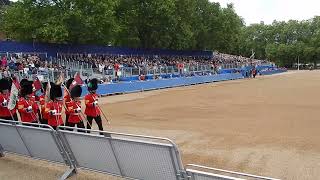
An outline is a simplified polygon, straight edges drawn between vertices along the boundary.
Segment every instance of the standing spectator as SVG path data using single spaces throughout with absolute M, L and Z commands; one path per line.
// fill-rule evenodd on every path
M 1 65 L 4 69 L 7 65 L 7 57 L 5 56 L 3 56 L 1 61 Z

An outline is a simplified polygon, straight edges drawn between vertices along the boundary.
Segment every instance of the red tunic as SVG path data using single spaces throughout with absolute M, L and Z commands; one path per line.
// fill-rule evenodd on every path
M 66 96 L 65 94 L 64 98 L 64 102 L 66 107 L 68 108 L 70 103 L 72 100 L 70 95 L 69 92 L 65 91 Z M 70 113 L 67 108 L 65 112 L 67 116 L 68 115 L 70 114 Z
M 42 118 L 48 120 L 48 112 L 46 112 L 46 105 L 47 107 L 45 100 L 45 95 L 41 95 L 39 98 L 40 105 L 41 109 Z
M 9 96 L 10 98 L 9 94 L 0 94 L 0 117 L 10 117 L 12 116 L 10 115 L 15 115 L 16 113 L 16 108 L 12 110 L 11 109 L 11 114 L 10 113 L 10 112 L 7 106 L 2 106 L 2 104 L 4 101 L 5 100 L 6 100 L 8 105 L 9 101 Z
M 77 113 L 74 111 L 79 107 L 81 110 L 81 101 L 72 101 L 68 104 L 70 105 L 67 107 L 70 114 L 68 121 L 70 123 L 76 124 L 80 122 L 81 120 L 82 122 L 81 114 L 79 113 L 81 112 Z
M 18 102 L 18 112 L 20 113 L 21 121 L 23 122 L 27 122 L 31 123 L 32 122 L 36 122 L 37 120 L 37 114 L 35 110 L 37 105 L 28 99 L 21 97 Z M 31 112 L 27 112 L 27 108 L 30 106 L 32 107 L 32 111 Z
M 48 114 L 48 125 L 55 127 L 59 126 L 64 124 L 62 118 L 62 113 L 61 115 L 62 110 L 62 106 L 63 106 L 62 102 L 61 102 L 52 101 L 47 103 L 46 111 Z M 55 115 L 51 115 L 50 112 L 52 110 L 56 110 L 56 114 Z
M 37 112 L 39 109 L 39 107 L 37 103 L 36 98 L 35 96 L 29 96 L 28 98 L 30 102 L 32 105 L 34 111 Z
M 100 111 L 98 107 L 93 105 L 93 102 L 98 100 L 98 95 L 96 94 L 90 94 L 92 93 L 85 95 L 85 103 L 86 107 L 85 112 L 86 115 L 92 117 L 96 117 L 100 115 Z

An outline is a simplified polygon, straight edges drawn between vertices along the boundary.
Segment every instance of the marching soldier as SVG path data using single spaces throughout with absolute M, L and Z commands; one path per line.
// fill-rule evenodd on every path
M 81 102 L 79 97 L 81 96 L 82 90 L 81 86 L 80 85 L 76 85 L 78 86 L 73 87 L 70 92 L 72 100 L 70 102 L 67 107 L 68 109 L 69 114 L 69 118 L 67 119 L 68 123 L 68 126 L 72 127 L 76 127 L 74 126 L 77 125 L 77 128 L 85 128 L 85 126 L 81 117 Z M 78 131 L 81 132 L 86 132 L 84 131 Z
M 45 94 L 46 94 L 46 88 L 48 83 L 47 82 L 43 82 L 42 85 L 43 93 L 40 97 L 39 95 L 39 100 L 41 112 L 41 123 L 44 124 L 48 124 L 48 113 L 45 112 L 46 106 L 47 106 Z
M 37 112 L 37 105 L 32 97 L 32 89 L 33 91 L 32 84 L 33 82 L 25 79 L 20 82 L 21 89 L 20 92 L 20 97 L 18 103 L 18 112 L 20 113 L 21 121 L 24 122 L 32 123 L 36 123 L 38 119 L 36 112 Z
M 45 98 L 44 91 L 42 87 L 41 86 L 41 89 L 36 90 L 38 89 L 36 89 L 33 94 L 34 94 L 34 98 L 35 102 L 36 103 L 38 108 L 37 111 L 38 116 L 41 124 L 47 124 L 47 123 L 43 121 L 43 119 L 41 111 L 42 107 L 41 109 L 42 105 L 41 107 L 41 100 L 42 102 Z M 34 84 L 33 84 L 34 86 L 36 85 Z M 42 86 L 42 84 L 40 85 Z
M 11 120 L 18 121 L 18 118 L 16 112 L 16 108 L 10 111 L 8 108 L 9 98 L 10 96 L 11 82 L 7 79 L 4 78 L 0 80 L 0 100 L 0 119 Z
M 62 92 L 61 86 L 59 85 L 55 85 L 55 84 L 51 86 L 50 93 L 50 99 L 53 101 L 48 102 L 46 107 L 45 112 L 48 113 L 48 125 L 49 125 L 55 129 L 59 126 L 63 125 L 62 114 L 61 115 L 63 105 Z
M 100 110 L 98 106 L 98 94 L 97 96 L 96 91 L 98 88 L 98 80 L 97 79 L 93 79 L 88 82 L 88 87 L 89 95 L 88 93 L 85 97 L 85 104 L 86 106 L 85 113 L 87 116 L 87 121 L 88 121 L 87 125 L 87 129 L 91 129 L 93 119 L 95 120 L 98 126 L 100 131 L 104 131 L 103 130 L 102 120 L 100 114 Z M 102 134 L 104 133 L 99 133 Z
M 65 88 L 69 91 L 65 91 L 64 99 L 65 107 L 68 108 L 69 105 L 72 100 L 71 98 L 70 91 L 70 87 L 72 83 L 74 80 L 74 78 L 70 78 L 66 83 L 65 86 L 66 86 Z M 69 126 L 69 121 L 68 121 L 70 114 L 68 110 L 69 109 L 66 109 L 65 114 L 66 112 L 66 117 L 65 126 Z

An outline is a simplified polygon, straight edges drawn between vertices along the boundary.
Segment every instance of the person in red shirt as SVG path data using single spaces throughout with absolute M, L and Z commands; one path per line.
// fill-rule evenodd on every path
M 65 87 L 67 90 L 65 90 L 64 96 L 64 100 L 65 106 L 67 109 L 69 105 L 72 100 L 71 98 L 70 91 L 70 87 L 72 83 L 74 80 L 74 78 L 71 78 L 66 82 Z M 65 110 L 66 116 L 65 126 L 69 126 L 69 121 L 68 121 L 70 114 L 68 110 L 68 109 Z
M 97 96 L 96 91 L 98 88 L 98 80 L 97 79 L 93 79 L 88 82 L 88 87 L 89 95 L 88 93 L 85 97 L 85 107 L 86 105 L 85 112 L 85 113 L 87 116 L 88 125 L 87 123 L 87 129 L 91 129 L 93 119 L 94 119 L 98 126 L 100 131 L 103 131 L 102 118 L 101 120 L 100 110 L 98 106 L 98 94 Z M 102 134 L 104 133 L 99 133 Z
M 179 71 L 180 75 L 182 75 L 184 70 L 184 64 L 183 63 L 179 63 L 178 66 Z
M 50 97 L 51 101 L 47 103 L 47 108 L 46 106 L 45 112 L 48 113 L 48 125 L 49 125 L 54 129 L 55 129 L 59 126 L 63 125 L 64 123 L 62 119 L 62 111 L 63 103 L 62 94 L 62 90 L 60 85 L 55 85 L 55 84 L 51 86 L 50 93 Z
M 8 108 L 9 99 L 10 95 L 11 84 L 10 80 L 4 78 L 0 80 L 0 115 L 0 119 L 11 120 L 18 121 L 18 118 L 16 112 L 16 108 L 10 111 Z
M 115 63 L 114 66 L 114 68 L 116 80 L 118 80 L 120 75 L 119 76 L 120 72 L 119 74 L 120 69 L 120 65 L 117 63 Z
M 20 97 L 18 103 L 18 111 L 20 114 L 21 120 L 22 122 L 33 123 L 37 123 L 38 119 L 37 114 L 37 105 L 33 99 L 31 95 L 32 93 L 32 81 L 25 80 L 25 79 L 20 82 L 21 89 L 20 90 Z
M 85 128 L 83 121 L 83 120 L 81 117 L 81 102 L 79 97 L 81 96 L 82 90 L 81 86 L 80 85 L 76 85 L 76 86 L 72 88 L 70 93 L 71 95 L 72 100 L 70 102 L 67 107 L 69 112 L 68 125 L 70 127 L 75 127 L 77 124 L 77 128 Z M 84 132 L 86 131 L 77 130 L 80 132 Z

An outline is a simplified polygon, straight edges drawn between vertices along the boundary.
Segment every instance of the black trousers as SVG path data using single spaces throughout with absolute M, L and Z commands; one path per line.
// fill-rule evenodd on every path
M 68 120 L 70 116 L 69 114 L 66 114 L 65 126 L 69 126 L 69 121 Z
M 87 129 L 91 129 L 92 125 L 92 123 L 93 119 L 94 119 L 98 126 L 100 131 L 103 131 L 103 128 L 101 116 L 100 115 L 96 117 L 87 116 L 87 121 L 88 121 L 87 125 Z M 102 133 L 100 133 L 100 135 L 105 135 Z M 90 131 L 87 132 L 90 133 Z
M 40 121 L 41 124 L 48 124 L 48 120 L 46 119 L 41 118 Z
M 85 125 L 84 125 L 83 121 L 78 122 L 80 123 L 72 123 L 68 122 L 68 126 L 71 127 L 75 127 L 77 124 L 77 128 L 80 128 L 85 129 Z M 83 130 L 78 130 L 78 132 L 86 133 L 85 132 L 87 131 Z M 74 129 L 69 128 L 67 128 L 65 129 L 71 131 Z

